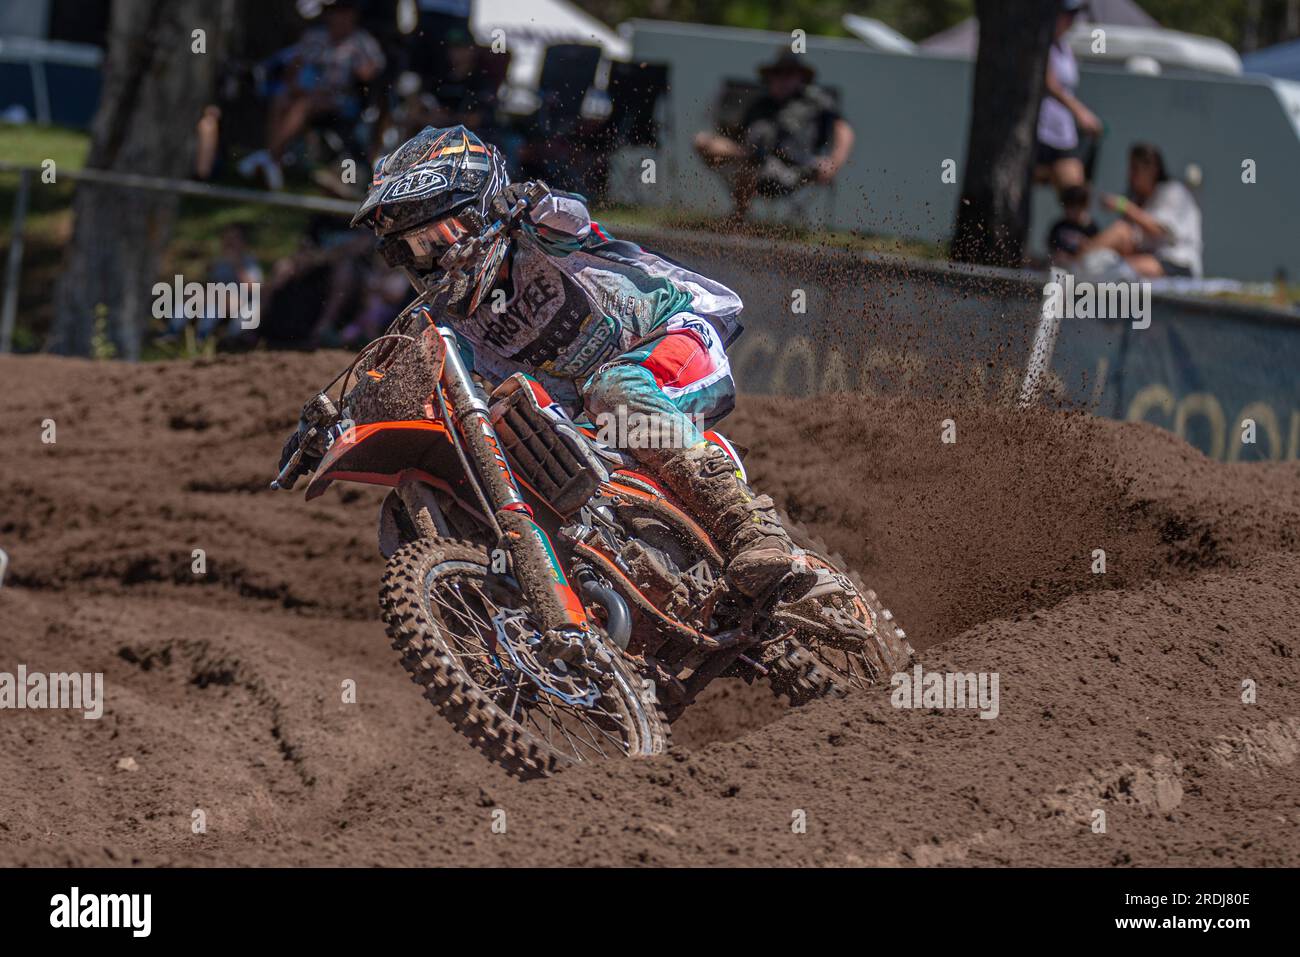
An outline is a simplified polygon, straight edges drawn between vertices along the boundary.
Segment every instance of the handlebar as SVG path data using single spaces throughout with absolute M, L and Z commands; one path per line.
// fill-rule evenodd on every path
M 313 425 L 306 434 L 302 434 L 297 448 L 275 478 L 270 484 L 271 490 L 292 490 L 297 481 L 301 461 L 305 451 L 306 443 L 316 437 L 317 431 Z
M 442 281 L 459 270 L 462 265 L 473 259 L 482 247 L 494 241 L 501 233 L 517 224 L 532 204 L 527 195 L 520 197 L 503 218 L 496 221 L 481 234 L 451 246 L 439 260 L 438 264 L 444 271 L 445 275 Z

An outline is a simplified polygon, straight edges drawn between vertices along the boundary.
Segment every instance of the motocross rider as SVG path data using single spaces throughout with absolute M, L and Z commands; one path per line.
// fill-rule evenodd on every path
M 724 448 L 705 440 L 696 422 L 711 426 L 733 409 L 735 392 L 725 347 L 739 332 L 740 299 L 731 289 L 632 244 L 611 239 L 590 217 L 584 198 L 535 183 L 511 184 L 500 152 L 464 127 L 427 128 L 376 163 L 372 186 L 352 221 L 374 230 L 386 261 L 428 287 L 443 275 L 437 262 L 452 245 L 479 235 L 525 197 L 529 202 L 520 227 L 479 251 L 478 260 L 456 278 L 436 320 L 457 330 L 466 364 L 492 382 L 525 371 L 572 413 L 651 416 L 668 434 L 685 437 L 673 447 L 626 449 L 699 520 L 724 555 L 727 581 L 749 599 L 767 595 L 779 586 L 789 598 L 805 592 L 816 576 L 796 553 L 768 495 L 755 495 Z M 316 461 L 304 456 L 305 469 Z

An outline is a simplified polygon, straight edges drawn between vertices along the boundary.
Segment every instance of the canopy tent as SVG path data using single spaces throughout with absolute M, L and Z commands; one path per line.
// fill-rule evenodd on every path
M 1159 28 L 1159 23 L 1132 0 L 1090 0 L 1089 9 L 1081 19 L 1094 24 L 1154 28 Z M 920 51 L 945 55 L 974 57 L 978 47 L 978 22 L 972 17 L 919 42 Z
M 870 48 L 884 52 L 907 53 L 915 52 L 916 44 L 900 33 L 879 20 L 846 12 L 841 18 L 841 22 L 845 29 L 862 41 Z
M 1076 56 L 1083 61 L 1120 64 L 1147 72 L 1158 72 L 1162 69 L 1184 69 L 1235 75 L 1242 72 L 1242 60 L 1229 45 L 1219 40 L 1165 29 L 1131 0 L 1090 0 L 1089 7 L 1066 37 Z M 918 48 L 922 52 L 953 56 L 974 57 L 978 46 L 978 23 L 973 17 L 921 41 Z M 1093 31 L 1099 27 L 1105 30 L 1105 52 L 1094 52 Z
M 535 89 L 539 80 L 546 47 L 555 44 L 586 43 L 600 46 L 608 59 L 627 60 L 631 52 L 631 43 L 603 23 L 564 0 L 476 0 L 471 11 L 471 30 L 478 43 L 489 46 L 498 38 L 503 39 L 511 55 L 509 79 L 513 86 Z
M 1128 27 L 1114 27 L 1108 24 L 1080 24 L 1073 27 L 1067 37 L 1074 54 L 1082 61 L 1120 63 L 1136 69 L 1153 63 L 1157 68 L 1146 72 L 1156 72 L 1165 69 L 1193 70 L 1238 76 L 1242 71 L 1242 60 L 1233 48 L 1221 40 L 1160 28 Z M 1092 30 L 1099 26 L 1105 28 L 1106 49 L 1104 55 L 1092 52 Z
M 1246 72 L 1266 75 L 1291 80 L 1300 80 L 1300 40 L 1291 40 L 1250 53 L 1243 58 L 1243 68 Z

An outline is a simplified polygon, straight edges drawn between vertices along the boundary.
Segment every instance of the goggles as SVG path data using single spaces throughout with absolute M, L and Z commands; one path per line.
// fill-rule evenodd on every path
M 406 244 L 416 259 L 440 253 L 475 233 L 471 225 L 458 216 L 447 216 L 430 224 L 405 233 L 400 237 Z
M 472 210 L 464 210 L 457 214 L 447 216 L 428 224 L 382 239 L 380 243 L 380 251 L 390 266 L 415 266 L 421 268 L 429 268 L 452 246 L 481 232 L 480 217 Z

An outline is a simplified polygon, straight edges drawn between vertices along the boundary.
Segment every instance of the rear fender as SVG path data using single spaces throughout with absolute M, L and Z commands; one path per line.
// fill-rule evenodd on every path
M 658 514 L 661 519 L 677 526 L 682 534 L 695 540 L 698 545 L 720 570 L 724 563 L 721 553 L 711 538 L 699 522 L 673 500 L 658 483 L 643 473 L 623 469 L 614 473 L 609 481 L 602 484 L 600 492 L 618 502 L 634 502 Z

